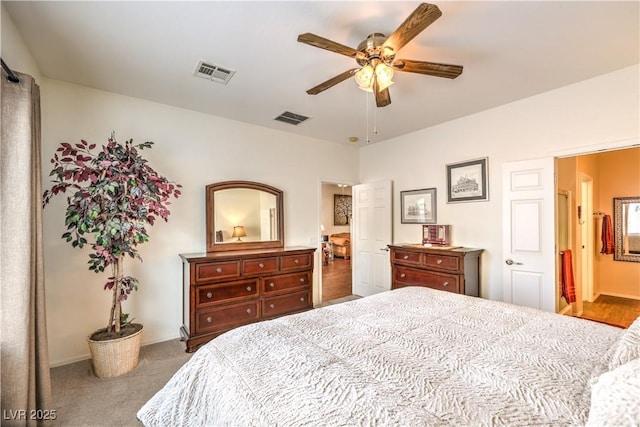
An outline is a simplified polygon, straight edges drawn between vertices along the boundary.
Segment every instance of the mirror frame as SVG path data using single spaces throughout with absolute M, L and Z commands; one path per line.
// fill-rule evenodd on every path
M 247 181 L 228 181 L 210 184 L 205 187 L 206 191 L 206 233 L 207 253 L 214 252 L 261 249 L 282 249 L 284 246 L 284 223 L 283 194 L 282 190 L 276 188 L 262 183 Z M 274 195 L 276 198 L 277 216 L 276 220 L 277 226 L 277 240 L 268 241 L 246 242 L 241 242 L 232 244 L 226 243 L 216 243 L 215 238 L 215 210 L 214 195 L 216 191 L 228 189 L 252 189 L 262 191 Z
M 622 217 L 622 205 L 626 203 L 640 203 L 640 196 L 636 196 L 632 197 L 616 197 L 613 199 L 614 203 L 614 249 L 614 260 L 619 261 L 640 262 L 640 255 L 625 255 L 623 249 Z

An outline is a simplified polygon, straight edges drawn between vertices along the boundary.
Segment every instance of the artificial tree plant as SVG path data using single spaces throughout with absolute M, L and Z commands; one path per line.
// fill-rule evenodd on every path
M 70 190 L 73 194 L 67 196 L 67 206 L 65 220 L 67 231 L 61 236 L 74 247 L 82 248 L 88 244 L 93 251 L 89 255 L 89 270 L 99 273 L 110 267 L 111 275 L 104 286 L 105 290 L 111 290 L 112 302 L 107 325 L 101 337 L 91 337 L 96 340 L 115 338 L 127 334 L 120 328 L 127 322 L 127 316 L 122 313 L 121 303 L 138 287 L 138 279 L 123 274 L 123 265 L 126 255 L 141 260 L 137 247 L 149 240 L 146 226 L 152 226 L 158 218 L 168 221 L 170 199 L 179 197 L 181 185 L 173 183 L 150 167 L 139 151 L 152 147 L 153 142 L 134 144 L 132 139 L 122 144 L 117 142 L 113 133 L 106 143 L 96 150 L 96 145 L 83 140 L 73 145 L 66 142 L 61 143 L 51 160 L 53 166 L 51 174 L 53 186 L 43 193 L 43 206 L 47 205 L 52 197 Z

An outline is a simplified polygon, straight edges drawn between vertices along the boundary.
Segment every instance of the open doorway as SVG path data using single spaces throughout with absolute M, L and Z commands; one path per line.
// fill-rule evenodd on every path
M 581 317 L 626 327 L 640 315 L 640 262 L 627 262 L 614 259 L 614 254 L 603 252 L 603 235 L 602 230 L 605 215 L 608 222 L 615 219 L 613 201 L 614 197 L 636 196 L 640 195 L 640 148 L 634 147 L 561 158 L 558 159 L 557 168 L 558 190 L 566 190 L 575 195 L 569 206 L 569 215 L 574 219 L 571 232 L 572 240 L 571 245 L 576 248 L 573 268 L 575 273 L 577 298 L 575 314 Z
M 325 304 L 349 298 L 352 294 L 352 259 L 351 254 L 352 218 L 352 187 L 348 184 L 323 182 L 320 211 L 322 250 L 320 256 L 321 282 L 321 303 Z

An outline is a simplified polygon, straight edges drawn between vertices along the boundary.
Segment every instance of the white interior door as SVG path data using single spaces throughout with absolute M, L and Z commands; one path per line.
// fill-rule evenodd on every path
M 555 293 L 555 229 L 554 224 L 555 202 L 554 158 L 504 163 L 503 170 L 503 297 L 505 302 L 532 307 L 555 313 L 556 306 Z
M 392 199 L 391 180 L 353 186 L 353 234 L 352 239 L 353 285 L 353 293 L 363 297 L 391 289 L 390 263 L 388 245 L 392 243 Z

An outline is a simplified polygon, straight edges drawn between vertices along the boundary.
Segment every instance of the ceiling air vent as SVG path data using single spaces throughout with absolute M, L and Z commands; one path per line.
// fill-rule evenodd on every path
M 279 121 L 293 125 L 297 125 L 308 119 L 309 117 L 297 114 L 287 111 L 285 111 L 285 112 L 276 117 L 275 120 Z
M 200 61 L 197 66 L 194 72 L 194 76 L 205 78 L 218 83 L 227 84 L 230 79 L 232 78 L 235 73 L 235 70 L 231 70 L 217 65 L 213 65 L 203 61 Z

